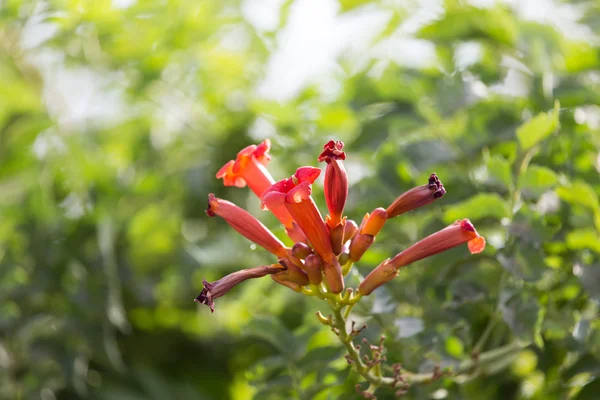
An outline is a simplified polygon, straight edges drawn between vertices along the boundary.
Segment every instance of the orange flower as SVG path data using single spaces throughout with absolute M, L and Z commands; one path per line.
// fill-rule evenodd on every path
M 271 145 L 269 139 L 266 139 L 258 145 L 251 145 L 239 151 L 236 159 L 228 162 L 217 172 L 216 177 L 223 179 L 225 186 L 245 187 L 247 185 L 259 198 L 266 189 L 274 183 L 274 180 L 266 168 L 265 168 L 271 158 L 269 152 Z
M 271 145 L 269 139 L 266 139 L 258 145 L 250 145 L 238 152 L 236 159 L 228 162 L 217 172 L 216 177 L 222 178 L 225 186 L 245 187 L 247 185 L 260 198 L 266 189 L 270 187 L 275 181 L 265 167 L 271 159 L 269 152 Z M 286 209 L 283 207 L 274 207 L 270 210 L 281 223 L 285 226 L 286 232 L 290 238 L 296 242 L 304 241 L 306 238 L 295 224 L 292 217 Z
M 482 252 L 485 248 L 486 243 L 485 238 L 478 234 L 475 228 L 468 219 L 457 221 L 451 225 L 425 238 L 411 246 L 391 259 L 386 260 L 371 272 L 359 286 L 359 292 L 364 295 L 368 295 L 375 289 L 384 283 L 394 278 L 398 269 L 419 260 L 442 252 L 467 242 L 469 251 L 473 254 Z
M 226 200 L 220 199 L 209 193 L 208 200 L 208 207 L 206 211 L 207 215 L 212 216 L 217 215 L 223 218 L 228 224 L 245 237 L 280 258 L 287 256 L 287 250 L 281 241 L 266 227 L 257 219 L 245 210 Z
M 387 212 L 382 208 L 376 208 L 371 214 L 367 213 L 364 217 L 360 227 L 358 229 L 358 233 L 355 235 L 350 244 L 349 250 L 350 258 L 355 262 L 359 261 L 368 249 L 375 241 L 375 237 L 381 230 L 387 220 Z

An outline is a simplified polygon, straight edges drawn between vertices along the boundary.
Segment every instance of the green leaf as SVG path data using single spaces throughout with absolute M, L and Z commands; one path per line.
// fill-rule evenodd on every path
M 566 238 L 566 243 L 568 248 L 572 250 L 581 250 L 588 249 L 600 253 L 600 236 L 596 230 L 592 228 L 587 229 L 577 229 L 567 233 Z
M 523 124 L 517 129 L 516 134 L 519 142 L 523 150 L 528 150 L 543 140 L 555 131 L 559 126 L 559 103 L 556 101 L 554 109 L 546 113 L 541 113 Z
M 490 179 L 494 182 L 497 182 L 501 184 L 506 188 L 510 188 L 512 184 L 511 166 L 508 160 L 500 156 L 492 156 L 487 161 L 487 168 Z
M 503 318 L 514 334 L 524 340 L 529 341 L 533 339 L 540 309 L 537 299 L 528 293 L 518 289 L 514 288 L 501 292 L 500 309 Z
M 455 336 L 450 336 L 446 338 L 445 348 L 447 353 L 451 356 L 458 358 L 462 357 L 464 353 L 464 345 L 461 339 Z
M 252 319 L 244 330 L 244 335 L 260 338 L 277 348 L 282 354 L 290 355 L 297 346 L 293 333 L 288 330 L 281 322 L 281 320 L 257 316 Z
M 600 360 L 594 355 L 589 353 L 582 356 L 571 366 L 564 372 L 564 376 L 566 379 L 570 379 L 579 374 L 585 373 L 600 374 Z
M 493 193 L 480 193 L 462 202 L 454 204 L 447 209 L 444 214 L 444 220 L 446 223 L 450 223 L 458 219 L 468 218 L 474 221 L 489 217 L 500 219 L 510 215 L 510 211 L 506 201 L 497 194 Z
M 539 279 L 547 268 L 544 261 L 543 252 L 541 252 L 539 248 L 527 244 L 521 238 L 518 246 L 513 246 L 513 251 L 510 255 L 500 254 L 498 256 L 498 260 L 503 267 L 513 275 L 526 281 L 533 282 Z
M 338 346 L 328 346 L 326 347 L 322 347 L 316 348 L 312 350 L 307 353 L 296 362 L 296 365 L 303 370 L 308 371 L 312 369 L 319 369 L 322 365 L 327 364 L 333 361 L 342 357 L 342 347 Z
M 518 179 L 518 187 L 525 197 L 530 197 L 537 198 L 545 191 L 555 186 L 558 182 L 558 178 L 555 172 L 548 168 L 536 165 L 530 165 L 523 174 L 520 175 Z
M 582 181 L 577 181 L 575 183 L 557 188 L 556 193 L 563 200 L 574 205 L 580 205 L 589 208 L 594 211 L 598 211 L 600 209 L 598 196 L 592 187 L 588 184 Z
M 518 36 L 518 27 L 514 15 L 500 7 L 484 9 L 456 4 L 448 7 L 443 18 L 423 27 L 419 32 L 418 36 L 423 38 L 440 42 L 466 41 L 470 39 L 487 40 L 497 43 L 508 44 L 514 43 Z

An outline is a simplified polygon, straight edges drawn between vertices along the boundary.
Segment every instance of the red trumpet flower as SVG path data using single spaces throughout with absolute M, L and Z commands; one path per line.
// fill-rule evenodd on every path
M 473 254 L 482 252 L 485 248 L 486 243 L 485 238 L 479 235 L 473 225 L 468 219 L 457 221 L 451 225 L 421 240 L 400 253 L 390 260 L 386 260 L 369 274 L 359 286 L 359 292 L 364 295 L 368 295 L 375 289 L 395 277 L 398 269 L 414 262 L 450 249 L 467 242 L 469 251 Z

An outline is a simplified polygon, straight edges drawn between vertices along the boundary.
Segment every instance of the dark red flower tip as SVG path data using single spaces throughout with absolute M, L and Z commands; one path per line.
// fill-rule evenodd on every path
M 429 187 L 436 190 L 433 193 L 433 197 L 436 199 L 443 197 L 445 195 L 446 191 L 442 183 L 435 173 L 432 173 L 429 178 Z
M 318 161 L 321 162 L 325 161 L 328 162 L 332 160 L 346 160 L 346 155 L 344 151 L 343 152 L 344 144 L 342 141 L 337 141 L 331 140 L 324 145 L 324 149 L 318 158 Z
M 473 224 L 468 219 L 464 219 L 460 221 L 460 226 L 461 230 L 465 231 L 476 232 L 476 230 Z
M 212 284 L 206 281 L 206 279 L 203 279 L 203 283 L 204 287 L 200 294 L 193 300 L 198 303 L 207 305 L 213 313 L 215 311 L 214 304 L 214 300 L 213 302 L 211 290 L 213 286 Z

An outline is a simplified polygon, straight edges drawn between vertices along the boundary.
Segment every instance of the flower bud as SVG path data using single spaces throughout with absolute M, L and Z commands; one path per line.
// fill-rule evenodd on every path
M 345 243 L 353 238 L 358 231 L 358 226 L 355 221 L 351 220 L 346 220 L 344 231 L 344 236 L 343 243 Z
M 203 279 L 204 288 L 198 296 L 193 300 L 196 302 L 207 305 L 211 310 L 211 312 L 214 312 L 214 300 L 224 295 L 233 287 L 243 281 L 249 279 L 262 277 L 268 274 L 274 274 L 279 273 L 283 270 L 282 266 L 276 264 L 268 266 L 263 266 L 237 271 L 226 276 L 212 283 L 210 283 Z
M 366 214 L 369 216 L 363 226 L 361 226 L 360 233 L 370 235 L 375 237 L 380 231 L 383 227 L 387 219 L 387 213 L 385 209 L 381 208 L 377 208 L 370 214 Z
M 306 244 L 302 242 L 298 242 L 293 246 L 291 251 L 293 256 L 299 259 L 304 259 L 308 256 L 312 254 L 313 254 L 312 249 Z
M 428 204 L 442 197 L 446 192 L 445 188 L 435 173 L 432 173 L 427 184 L 413 188 L 398 197 L 387 209 L 388 218 L 392 218 L 412 210 Z
M 324 145 L 324 149 L 318 159 L 319 163 L 325 161 L 327 164 L 324 183 L 324 191 L 326 202 L 329 212 L 327 223 L 330 228 L 334 228 L 341 223 L 344 208 L 348 194 L 348 183 L 347 174 L 342 161 L 347 157 L 343 151 L 344 144 L 340 141 L 334 141 L 332 140 Z
M 343 266 L 347 264 L 350 259 L 349 253 L 345 252 L 341 254 L 340 254 L 338 258 L 338 260 L 341 266 Z
M 356 262 L 360 261 L 360 260 L 369 247 L 373 244 L 375 238 L 371 235 L 365 234 L 360 234 L 360 233 L 355 236 L 350 245 L 349 251 L 350 259 Z
M 307 274 L 289 258 L 279 259 L 280 264 L 285 267 L 285 271 L 279 273 L 279 275 L 287 281 L 294 282 L 302 286 L 308 285 L 309 281 Z
M 332 293 L 341 293 L 344 288 L 344 283 L 343 279 L 342 270 L 337 258 L 333 257 L 330 262 L 324 262 L 323 267 L 323 272 L 327 285 L 329 289 Z
M 339 255 L 342 252 L 344 233 L 344 223 L 342 222 L 330 230 L 330 235 L 332 250 L 335 255 Z
M 304 268 L 308 276 L 309 280 L 312 285 L 317 285 L 321 283 L 323 278 L 322 271 L 322 261 L 319 256 L 314 254 L 310 254 L 305 258 Z

